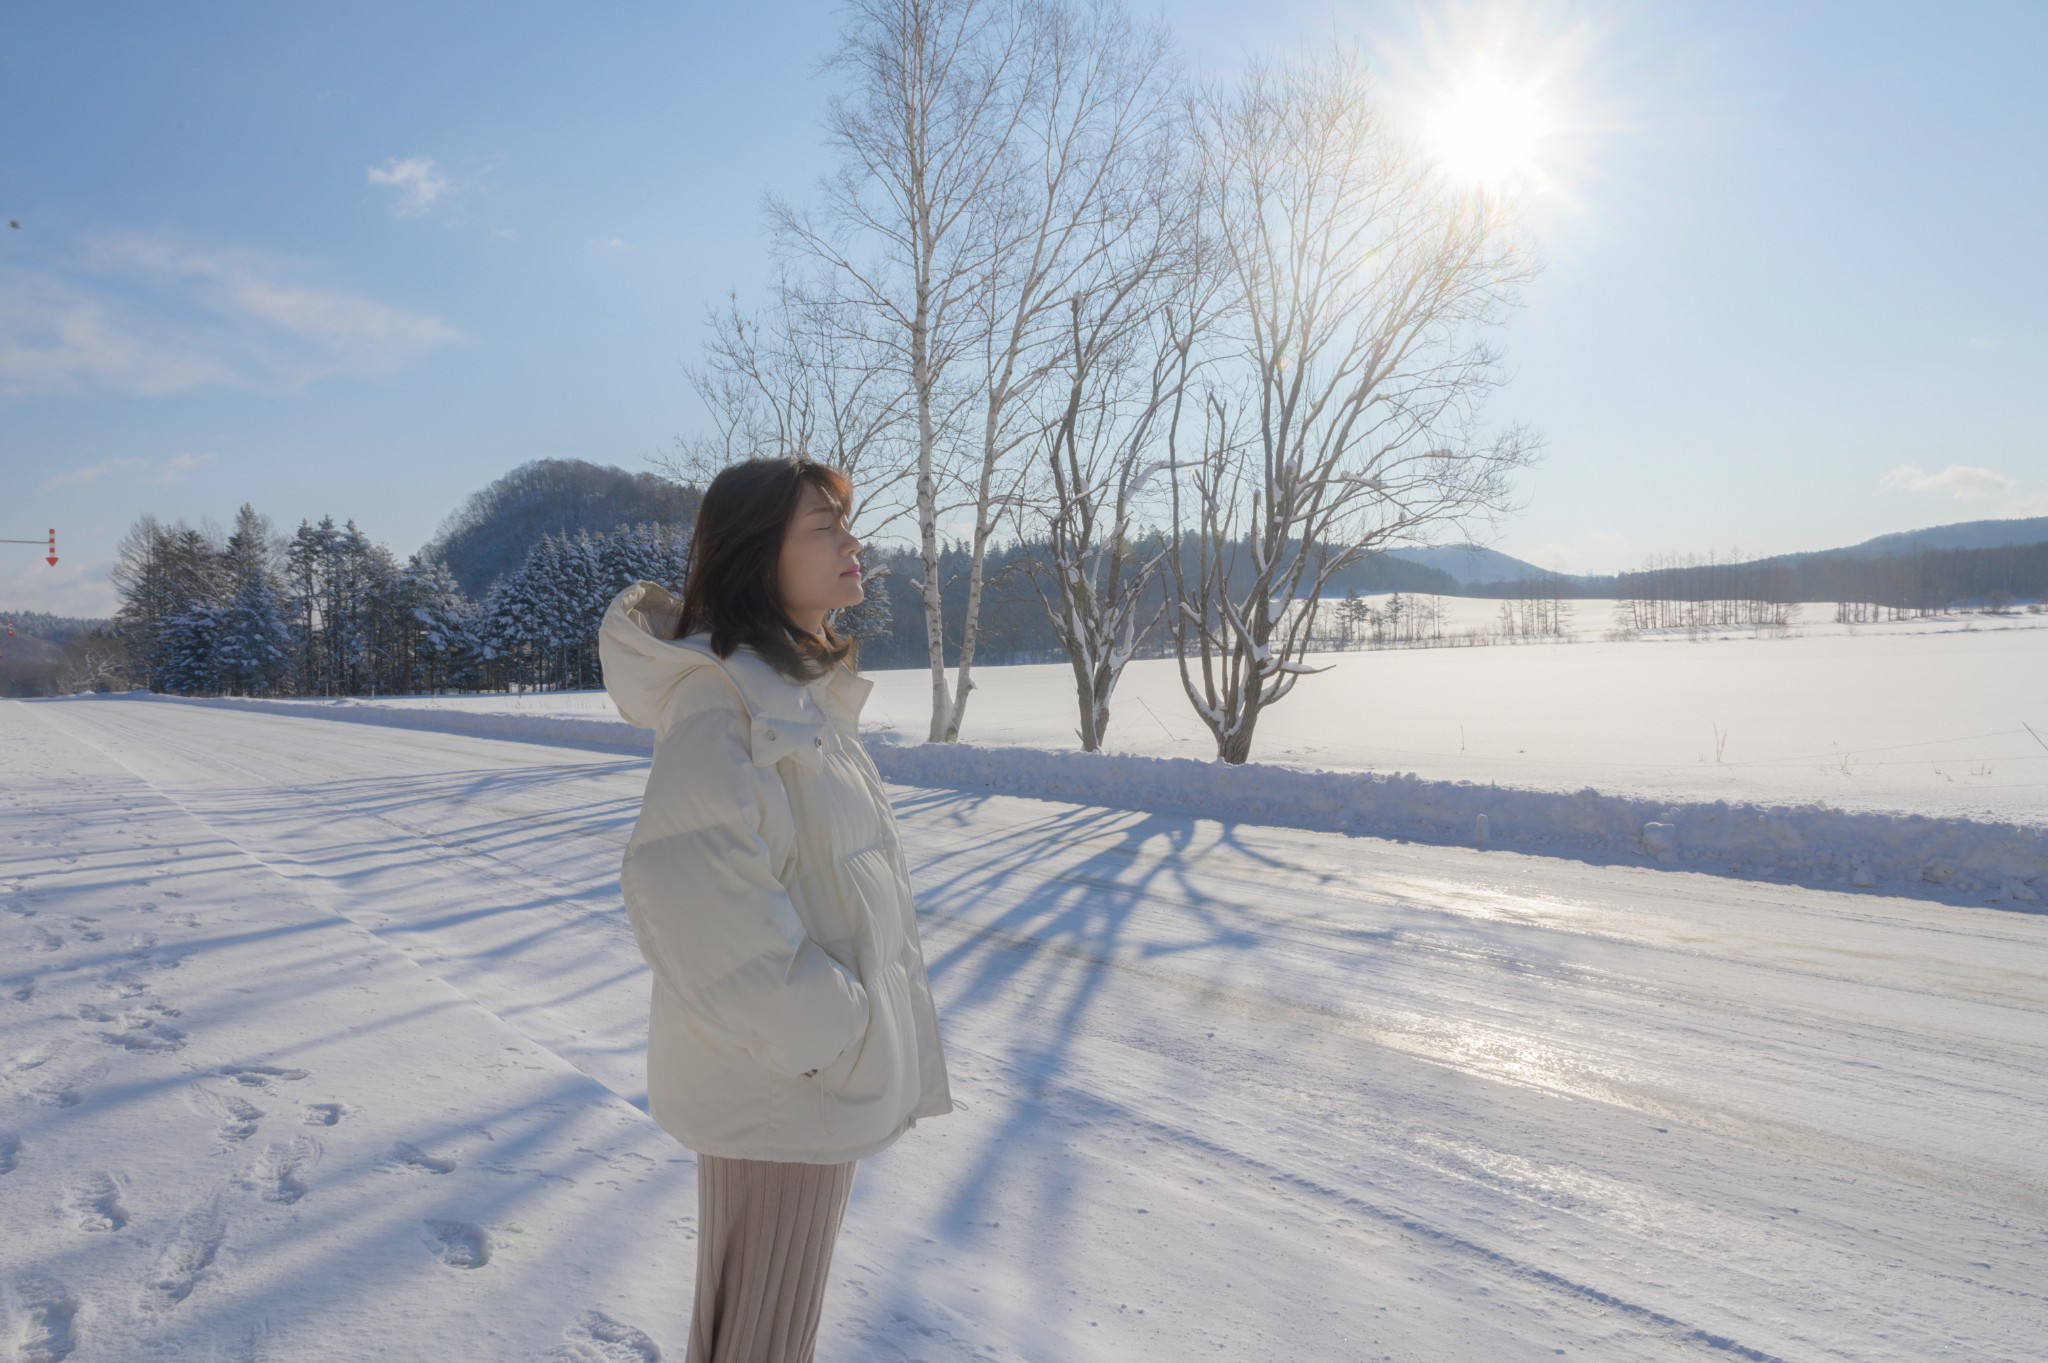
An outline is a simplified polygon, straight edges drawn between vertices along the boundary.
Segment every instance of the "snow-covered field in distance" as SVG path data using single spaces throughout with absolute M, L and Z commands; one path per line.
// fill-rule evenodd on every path
M 819 1357 L 853 1363 L 1142 1363 L 1278 1357 L 1310 1363 L 1696 1359 L 2022 1363 L 2047 1332 L 2048 915 L 1955 904 L 901 784 L 893 786 L 959 1107 L 861 1166 L 827 1295 Z M 647 778 L 645 758 L 425 730 L 106 697 L 0 705 L 0 846 L 0 1338 L 20 1358 L 318 1363 L 365 1358 L 593 1363 L 684 1357 L 694 1257 L 694 1161 L 640 1114 L 647 978 L 617 899 L 617 862 Z
M 2048 826 L 2048 615 L 1971 613 L 1856 626 L 1835 625 L 1831 603 L 1807 603 L 1785 637 L 1760 637 L 1748 630 L 1606 642 L 1614 602 L 1577 601 L 1573 640 L 1462 648 L 1386 648 L 1310 654 L 1309 662 L 1331 670 L 1302 677 L 1289 696 L 1260 715 L 1251 758 L 1257 762 L 1341 772 L 1405 772 L 1429 781 L 1480 783 L 1533 791 L 1579 791 L 1693 802 L 1817 803 L 1840 809 Z M 974 744 L 1068 750 L 1078 747 L 1072 671 L 1065 663 L 978 665 L 961 739 Z M 1174 660 L 1131 662 L 1113 698 L 1107 752 L 1213 759 L 1214 743 L 1187 701 Z M 862 727 L 909 744 L 923 740 L 931 713 L 928 670 L 878 670 Z M 616 717 L 602 691 L 506 696 L 393 697 L 366 703 L 538 716 Z M 1485 626 L 1499 613 L 1496 601 L 1443 596 L 1449 631 Z

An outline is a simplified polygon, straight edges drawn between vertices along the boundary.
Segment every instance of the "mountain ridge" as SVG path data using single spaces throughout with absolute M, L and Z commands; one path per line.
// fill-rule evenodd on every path
M 1822 557 L 1871 558 L 1923 549 L 1970 549 L 2018 547 L 2048 542 L 2048 516 L 2026 518 L 1992 519 L 1952 523 L 1884 534 L 1847 546 L 1761 556 L 1744 562 L 1809 560 Z M 1496 582 L 1512 582 L 1551 576 L 1550 570 L 1486 547 L 1468 543 L 1461 545 L 1426 546 L 1385 551 L 1390 556 L 1445 572 L 1463 586 Z M 1612 578 L 1612 573 L 1559 573 L 1555 576 L 1569 581 Z

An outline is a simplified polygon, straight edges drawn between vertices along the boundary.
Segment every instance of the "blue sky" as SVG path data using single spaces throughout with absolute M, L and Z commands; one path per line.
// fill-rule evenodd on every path
M 766 190 L 799 197 L 826 164 L 818 133 L 834 8 L 805 4 L 13 6 L 0 15 L 0 71 L 9 131 L 0 144 L 0 257 L 0 538 L 60 537 L 56 570 L 25 544 L 0 561 L 0 607 L 100 614 L 116 603 L 105 577 L 117 539 L 140 512 L 227 524 L 246 499 L 287 532 L 303 518 L 349 517 L 403 558 L 469 493 L 529 458 L 570 456 L 642 470 L 703 419 L 682 373 L 701 348 L 704 309 L 730 289 L 753 294 L 768 272 L 759 205 Z M 1534 223 L 1548 267 L 1499 338 L 1511 378 L 1488 412 L 1534 425 L 1548 445 L 1495 547 L 1563 570 L 1615 570 L 1663 550 L 1781 552 L 1959 519 L 2048 514 L 2048 254 L 2038 249 L 2048 200 L 2047 5 L 1673 4 L 1428 5 L 1271 1 L 1255 6 L 1190 1 L 1161 7 L 1193 64 L 1210 75 L 1335 30 L 1367 45 L 1399 110 L 1420 109 L 1485 51 L 1544 85 L 1558 131 L 1543 145 Z

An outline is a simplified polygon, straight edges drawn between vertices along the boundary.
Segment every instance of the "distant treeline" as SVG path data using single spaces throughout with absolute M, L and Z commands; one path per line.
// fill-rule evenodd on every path
M 1044 544 L 1013 541 L 988 547 L 976 657 L 980 663 L 1064 662 L 1065 656 L 1050 622 L 1047 601 L 1058 602 Z M 872 551 L 868 557 L 875 566 L 864 585 L 869 597 L 884 596 L 891 628 L 861 637 L 860 658 L 864 668 L 905 668 L 929 666 L 922 596 L 914 585 L 922 574 L 915 551 Z M 1458 594 L 1456 580 L 1443 571 L 1379 553 L 1334 571 L 1326 585 L 1324 610 L 1333 610 L 1346 593 Z M 941 548 L 940 580 L 948 631 L 944 654 L 948 667 L 958 664 L 958 620 L 963 619 L 968 582 L 969 549 L 962 541 Z M 1138 634 L 1133 658 L 1170 657 L 1174 644 L 1160 618 L 1172 589 L 1172 574 L 1162 568 L 1138 595 L 1137 619 L 1156 622 Z M 1168 536 L 1155 529 L 1133 539 L 1128 552 L 1142 561 L 1166 551 Z M 1220 589 L 1240 593 L 1252 582 L 1247 545 Z M 1191 534 L 1181 544 L 1183 575 L 1191 580 L 1198 575 L 1197 547 Z
M 540 533 L 516 556 L 502 553 L 517 527 L 486 535 L 467 529 L 490 520 L 465 509 L 466 538 L 510 565 L 474 598 L 434 551 L 464 537 L 445 537 L 402 562 L 350 521 L 303 522 L 287 537 L 246 504 L 228 534 L 140 517 L 121 544 L 113 579 L 123 601 L 114 619 L 43 628 L 38 666 L 5 668 L 4 690 L 17 696 L 140 687 L 173 694 L 285 696 L 592 688 L 601 684 L 595 638 L 604 607 L 623 586 L 643 577 L 682 592 L 688 538 L 674 522 L 633 522 L 604 532 Z M 979 657 L 995 664 L 1062 660 L 1041 593 L 1052 595 L 1043 545 L 1012 542 L 988 548 Z M 860 665 L 874 670 L 927 664 L 918 556 L 909 550 L 871 549 L 865 556 L 867 601 L 834 617 L 835 627 L 860 639 Z M 1456 582 L 1440 570 L 1376 555 L 1333 573 L 1330 585 L 1340 591 L 1452 594 Z M 1166 656 L 1172 640 L 1159 621 L 1171 578 L 1162 572 L 1148 582 L 1138 618 L 1155 622 L 1140 635 L 1135 656 Z M 963 619 L 969 548 L 955 541 L 939 556 L 948 621 Z M 1156 530 L 1129 546 L 1139 558 L 1161 554 L 1167 540 Z M 501 501 L 544 524 L 535 497 Z M 1183 544 L 1184 570 L 1194 573 L 1192 537 Z M 946 643 L 948 665 L 957 664 L 958 638 Z
M 604 532 L 539 533 L 517 555 L 504 552 L 522 533 L 478 513 L 478 501 L 459 520 L 466 534 L 448 537 L 402 563 L 349 522 L 302 523 L 287 539 L 245 505 L 227 536 L 143 517 L 125 539 L 114 578 L 124 603 L 113 621 L 85 621 L 21 612 L 0 671 L 0 689 L 18 695 L 138 686 L 184 694 L 349 695 L 597 686 L 596 628 L 610 596 L 639 577 L 682 591 L 688 534 L 671 520 L 631 522 Z M 1331 574 L 1318 632 L 1333 648 L 1427 636 L 1428 597 L 1461 595 L 1502 599 L 1505 635 L 1539 637 L 1560 632 L 1565 600 L 1611 597 L 1623 630 L 1785 625 L 1792 602 L 1834 601 L 1838 619 L 1852 621 L 2048 597 L 2048 543 L 2017 548 L 1928 550 L 1869 556 L 1830 552 L 1745 561 L 1716 555 L 1654 558 L 1641 570 L 1606 576 L 1543 576 L 1461 587 L 1443 571 L 1380 554 Z M 1043 544 L 1012 542 L 988 547 L 978 655 L 989 664 L 1063 661 L 1045 604 L 1052 595 Z M 858 637 L 865 669 L 920 667 L 928 663 L 917 554 L 877 548 L 865 554 L 867 602 L 834 618 L 835 627 Z M 1173 642 L 1159 620 L 1172 578 L 1153 575 L 1141 598 L 1136 657 L 1169 657 Z M 466 538 L 471 555 L 510 564 L 474 598 L 432 550 Z M 946 621 L 963 619 L 970 550 L 956 541 L 939 555 Z M 544 524 L 546 497 L 531 476 L 489 510 Z M 1418 606 L 1397 616 L 1331 596 L 1404 593 Z M 1154 530 L 1129 545 L 1140 559 L 1165 552 L 1166 537 Z M 532 471 L 561 481 L 578 471 L 566 465 Z M 631 514 L 631 501 L 622 498 L 602 515 Z M 946 639 L 946 662 L 957 664 L 957 635 Z M 1182 545 L 1184 571 L 1194 571 L 1189 540 Z
M 1566 598 L 1612 598 L 1624 601 L 1788 603 L 1803 601 L 1869 606 L 1899 613 L 1934 613 L 1967 604 L 2000 605 L 2014 601 L 2048 599 L 2048 542 L 2028 546 L 1966 549 L 1915 549 L 1893 554 L 1859 555 L 1838 551 L 1785 555 L 1746 561 L 1689 555 L 1653 559 L 1641 570 L 1610 575 L 1549 575 L 1541 579 L 1467 584 L 1460 592 L 1468 596 L 1516 598 L 1528 595 L 1533 581 L 1550 594 Z M 1754 623 L 1746 618 L 1718 623 Z

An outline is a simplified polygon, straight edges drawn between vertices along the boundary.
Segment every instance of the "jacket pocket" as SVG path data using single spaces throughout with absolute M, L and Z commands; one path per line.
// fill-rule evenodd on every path
M 837 1092 L 858 1065 L 873 1033 L 876 1004 L 874 991 L 872 986 L 864 991 L 867 1005 L 866 1019 L 858 1036 L 854 1038 L 835 1060 L 814 1074 L 818 1082 L 829 1090 Z
M 893 1109 L 904 1095 L 919 1087 L 917 1042 L 907 977 L 901 961 L 892 961 L 877 970 L 869 987 L 870 1020 L 860 1050 L 843 1081 L 832 1088 L 833 1095 L 847 1103 L 867 1109 Z

